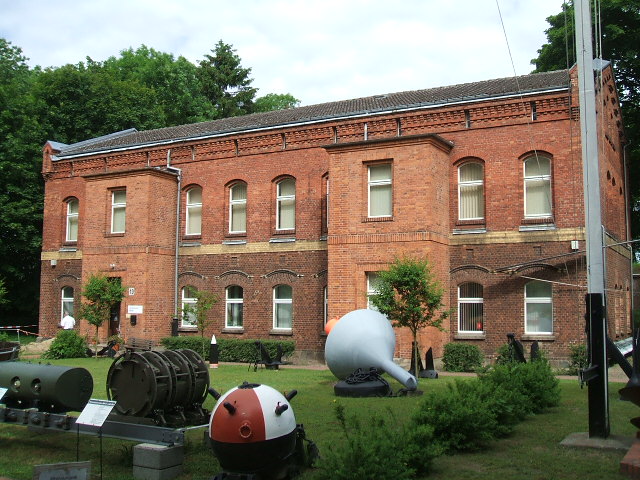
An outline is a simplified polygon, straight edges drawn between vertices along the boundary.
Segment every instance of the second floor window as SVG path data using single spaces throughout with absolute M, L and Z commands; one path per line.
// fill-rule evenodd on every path
M 111 228 L 111 233 L 124 233 L 126 226 L 126 190 L 116 190 L 112 191 Z
M 237 183 L 229 189 L 230 198 L 229 213 L 229 233 L 246 233 L 247 207 L 247 185 L 243 183 Z
M 76 242 L 78 239 L 78 231 L 79 209 L 79 201 L 76 199 L 72 199 L 67 202 L 66 229 L 66 236 L 65 240 L 68 242 Z
M 535 155 L 524 160 L 524 184 L 525 196 L 524 194 L 525 214 L 525 218 L 550 217 L 552 213 L 551 188 L 551 163 L 550 159 L 539 155 Z
M 278 230 L 295 229 L 295 189 L 296 185 L 294 179 L 284 179 L 277 184 L 276 211 L 276 229 Z
M 186 235 L 201 235 L 202 213 L 202 189 L 199 187 L 192 187 L 187 191 L 186 200 L 186 229 L 185 231 Z
M 368 167 L 368 217 L 388 217 L 392 216 L 392 171 L 391 164 L 383 164 L 381 165 L 372 165 Z
M 483 173 L 483 166 L 478 163 L 467 163 L 459 167 L 458 172 L 458 186 L 459 220 L 479 220 L 484 218 L 484 196 Z

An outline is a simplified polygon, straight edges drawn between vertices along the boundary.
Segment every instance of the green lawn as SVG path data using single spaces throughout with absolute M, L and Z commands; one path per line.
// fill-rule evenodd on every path
M 576 380 L 561 380 L 562 399 L 561 405 L 544 414 L 532 417 L 519 425 L 511 437 L 495 442 L 483 452 L 441 457 L 435 460 L 434 470 L 427 478 L 436 480 L 463 479 L 533 479 L 624 479 L 617 471 L 624 452 L 606 452 L 562 447 L 558 443 L 570 433 L 587 431 L 587 389 L 581 390 Z M 308 437 L 318 444 L 321 454 L 331 446 L 338 446 L 345 440 L 333 413 L 336 401 L 345 406 L 348 415 L 366 416 L 375 411 L 382 412 L 392 409 L 398 421 L 409 418 L 420 401 L 420 397 L 373 398 L 359 399 L 338 398 L 333 395 L 333 385 L 336 380 L 329 371 L 288 368 L 277 371 L 261 369 L 248 371 L 247 366 L 222 364 L 219 369 L 211 370 L 211 385 L 221 393 L 245 381 L 267 384 L 281 391 L 297 389 L 299 393 L 291 402 L 298 423 L 303 423 Z M 23 427 L 0 424 L 0 474 L 15 480 L 31 480 L 33 464 L 76 461 L 76 447 L 79 446 L 79 460 L 92 460 L 94 474 L 100 474 L 98 439 L 82 435 L 78 446 L 74 433 L 34 433 Z M 214 456 L 203 443 L 203 430 L 188 431 L 184 472 L 178 480 L 206 480 L 220 471 Z M 133 478 L 131 464 L 133 442 L 110 439 L 103 439 L 103 476 L 105 480 Z M 611 382 L 611 433 L 632 436 L 635 430 L 628 419 L 640 415 L 639 407 L 617 400 L 617 391 L 623 384 Z M 94 379 L 94 398 L 106 398 L 105 382 L 110 359 L 83 359 L 55 361 L 51 363 L 85 367 L 91 371 Z M 446 388 L 447 383 L 453 381 L 453 377 L 442 377 L 437 380 L 421 379 L 420 386 L 427 396 L 430 391 Z M 301 479 L 313 479 L 315 473 L 310 469 Z M 393 390 L 397 391 L 402 386 L 389 378 Z M 210 397 L 204 405 L 210 410 L 215 403 Z

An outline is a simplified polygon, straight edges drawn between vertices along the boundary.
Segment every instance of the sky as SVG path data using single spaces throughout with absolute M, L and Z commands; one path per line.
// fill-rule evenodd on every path
M 546 40 L 547 17 L 561 12 L 562 0 L 234 0 L 0 0 L 0 36 L 22 50 L 30 66 L 54 67 L 81 62 L 89 57 L 96 61 L 102 61 L 127 49 L 144 45 L 159 51 L 185 57 L 196 65 L 220 40 L 233 46 L 245 67 L 251 68 L 251 77 L 260 97 L 269 93 L 291 94 L 305 105 L 397 92 L 444 86 L 530 73 L 533 67 L 530 63 Z

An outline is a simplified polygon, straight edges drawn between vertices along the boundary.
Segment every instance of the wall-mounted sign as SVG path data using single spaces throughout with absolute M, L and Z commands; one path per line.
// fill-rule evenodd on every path
M 129 287 L 128 290 L 128 295 L 130 296 L 134 296 L 135 294 L 135 288 L 133 287 Z
M 130 314 L 142 314 L 143 312 L 143 305 L 128 305 L 127 309 L 127 313 Z

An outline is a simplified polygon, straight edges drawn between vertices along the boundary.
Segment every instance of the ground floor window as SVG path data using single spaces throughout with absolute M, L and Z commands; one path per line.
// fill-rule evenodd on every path
M 525 333 L 534 333 L 551 334 L 553 330 L 552 285 L 550 283 L 539 281 L 530 281 L 525 286 Z
M 62 288 L 61 303 L 61 312 L 60 319 L 68 315 L 74 317 L 74 290 L 71 286 L 67 286 Z
M 243 328 L 243 288 L 237 285 L 233 285 L 226 288 L 226 313 L 225 328 Z
M 366 276 L 367 280 L 367 308 L 371 310 L 378 311 L 377 307 L 373 303 L 371 300 L 372 296 L 378 293 L 378 286 L 380 282 L 379 276 L 377 272 L 367 272 Z
M 292 287 L 288 285 L 277 285 L 273 290 L 273 329 L 292 329 Z
M 195 308 L 197 301 L 196 295 L 197 289 L 193 286 L 188 285 L 182 288 L 182 312 L 181 327 L 197 327 L 197 322 L 196 317 L 194 313 L 191 309 Z
M 468 282 L 460 285 L 458 289 L 458 332 L 481 332 L 484 330 L 483 311 L 483 286 L 477 283 Z

